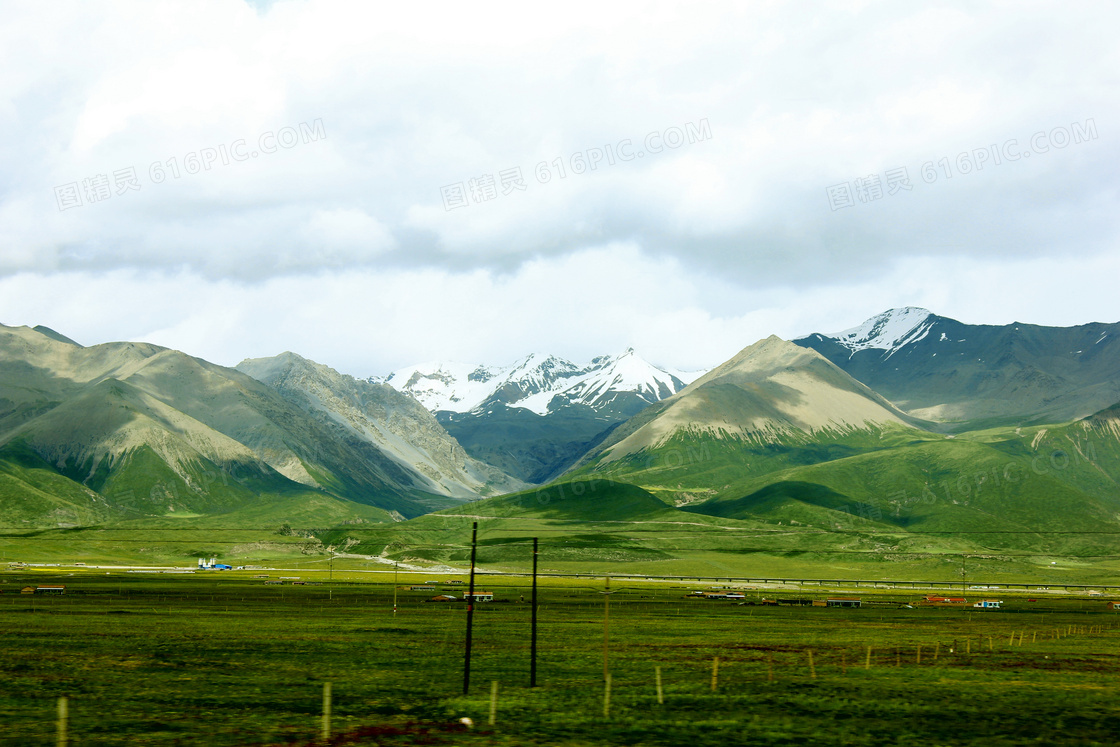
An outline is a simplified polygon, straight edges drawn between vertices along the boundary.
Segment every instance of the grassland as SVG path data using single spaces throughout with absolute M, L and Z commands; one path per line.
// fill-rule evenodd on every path
M 1115 534 L 1061 535 L 1061 548 L 1047 548 L 1045 535 L 924 531 L 892 524 L 885 514 L 876 519 L 841 513 L 847 523 L 838 527 L 813 526 L 810 515 L 787 511 L 785 522 L 712 516 L 669 506 L 638 486 L 595 479 L 554 484 L 546 488 L 487 500 L 398 523 L 343 523 L 348 513 L 330 514 L 332 498 L 320 495 L 326 506 L 288 498 L 289 532 L 275 522 L 275 504 L 263 505 L 259 517 L 248 509 L 222 516 L 168 517 L 104 526 L 0 532 L 0 561 L 194 566 L 197 557 L 217 557 L 233 566 L 267 564 L 324 566 L 334 552 L 423 567 L 448 566 L 463 568 L 468 562 L 472 522 L 479 523 L 479 562 L 489 569 L 514 571 L 526 568 L 529 538 L 541 537 L 541 570 L 575 573 L 892 580 L 971 580 L 976 583 L 1110 584 L 1120 570 Z
M 438 583 L 423 592 L 397 591 L 398 613 L 392 611 L 394 588 L 448 577 L 362 573 L 338 560 L 334 571 L 269 571 L 322 582 L 319 586 L 266 586 L 248 573 L 166 576 L 75 569 L 0 573 L 0 742 L 23 745 L 52 744 L 57 697 L 69 698 L 71 736 L 79 744 L 313 744 L 319 733 L 323 682 L 332 683 L 334 744 L 667 745 L 788 744 L 1112 744 L 1120 725 L 1115 682 L 1120 669 L 1118 614 L 1106 611 L 1104 599 L 1000 594 L 1007 608 L 997 612 L 904 607 L 922 593 L 861 593 L 866 606 L 854 610 L 752 606 L 682 598 L 697 587 L 617 578 L 611 585 L 608 665 L 612 680 L 610 713 L 603 716 L 604 585 L 601 579 L 545 579 L 540 590 L 538 688 L 528 688 L 529 604 L 526 578 L 484 577 L 479 586 L 496 594 L 496 602 L 477 605 L 470 695 L 461 694 L 465 606 L 422 602 L 438 590 L 461 596 L 462 586 Z M 66 583 L 65 597 L 14 594 L 23 584 Z M 497 723 L 487 724 L 492 681 L 499 682 Z M 665 702 L 658 703 L 654 668 L 661 668 Z M 794 592 L 746 591 L 749 601 Z M 719 657 L 717 688 L 712 690 L 713 658 Z M 463 729 L 461 717 L 473 718 L 474 729 Z
M 542 568 L 560 572 L 627 573 L 654 575 L 878 579 L 951 580 L 966 577 L 989 583 L 1101 583 L 1115 577 L 1120 564 L 1115 534 L 1108 526 L 1091 528 L 1091 535 L 1061 534 L 1055 538 L 1032 529 L 1005 534 L 1003 525 L 979 524 L 967 530 L 929 528 L 921 531 L 893 524 L 884 510 L 872 519 L 854 514 L 862 504 L 849 504 L 850 513 L 835 512 L 844 525 L 814 526 L 806 515 L 786 511 L 784 520 L 711 516 L 667 505 L 642 487 L 598 479 L 580 479 L 518 494 L 493 498 L 393 525 L 361 524 L 337 528 L 318 535 L 328 545 L 408 563 L 440 563 L 460 567 L 468 561 L 471 524 L 479 522 L 479 559 L 489 567 L 511 570 L 524 566 L 527 540 L 537 535 L 549 552 L 542 554 Z

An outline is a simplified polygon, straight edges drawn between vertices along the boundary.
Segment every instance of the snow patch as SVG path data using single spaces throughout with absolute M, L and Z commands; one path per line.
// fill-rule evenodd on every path
M 400 391 L 411 395 L 432 412 L 442 410 L 460 413 L 477 411 L 500 402 L 507 406 L 526 409 L 543 416 L 552 412 L 554 399 L 560 398 L 557 404 L 580 403 L 599 409 L 607 405 L 620 393 L 633 393 L 651 403 L 671 396 L 705 373 L 669 371 L 652 365 L 643 359 L 632 348 L 617 356 L 599 356 L 583 366 L 551 355 L 534 353 L 508 366 L 488 367 L 476 364 L 433 362 L 402 368 L 381 380 Z
M 829 336 L 854 353 L 861 350 L 878 349 L 889 351 L 887 358 L 905 345 L 922 340 L 928 333 L 933 323 L 929 318 L 933 316 L 930 311 L 916 307 L 906 307 L 899 309 L 891 309 L 867 320 L 861 325 Z M 944 333 L 941 339 L 945 339 Z

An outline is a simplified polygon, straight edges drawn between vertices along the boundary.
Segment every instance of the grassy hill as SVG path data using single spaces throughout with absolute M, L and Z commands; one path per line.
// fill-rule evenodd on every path
M 1024 534 L 989 534 L 995 527 L 989 512 L 974 504 L 935 522 L 938 506 L 923 506 L 913 511 L 895 494 L 895 502 L 857 499 L 826 484 L 826 476 L 800 482 L 782 474 L 728 492 L 723 499 L 675 509 L 640 486 L 584 477 L 525 492 L 476 502 L 465 509 L 450 509 L 393 525 L 353 525 L 318 534 L 325 544 L 352 555 L 378 557 L 380 563 L 463 566 L 469 562 L 471 523 L 479 522 L 479 567 L 525 571 L 530 560 L 529 539 L 540 537 L 543 571 L 667 575 L 743 576 L 768 574 L 803 577 L 953 579 L 966 564 L 970 575 L 996 580 L 1098 578 L 1119 566 L 1111 537 L 1046 536 L 1033 529 Z M 1034 504 L 997 525 L 1019 533 L 1015 519 L 1040 509 Z M 846 475 L 849 481 L 869 465 L 856 463 Z
M 55 332 L 0 326 L 0 505 L 7 523 L 17 526 L 48 527 L 109 523 L 146 517 L 227 515 L 257 506 L 272 506 L 273 517 L 281 519 L 281 503 L 291 510 L 290 497 L 301 496 L 311 505 L 332 506 L 313 526 L 355 518 L 415 516 L 459 502 L 440 493 L 436 481 L 356 431 L 326 417 L 318 417 L 250 376 L 175 351 L 140 343 L 112 343 L 84 348 Z M 397 438 L 398 451 L 409 446 L 404 438 Z M 425 412 L 432 429 L 441 432 L 437 423 Z

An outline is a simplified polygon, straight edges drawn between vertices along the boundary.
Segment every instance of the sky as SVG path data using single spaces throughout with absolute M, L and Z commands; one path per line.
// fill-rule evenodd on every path
M 228 365 L 289 350 L 363 378 L 432 359 L 504 365 L 530 352 L 550 352 L 578 362 L 633 347 L 651 363 L 687 370 L 712 367 L 760 338 L 840 331 L 892 307 L 919 306 L 970 324 L 1120 322 L 1115 283 L 1120 274 L 1120 7 L 1113 2 L 525 3 L 407 3 L 211 0 L 140 2 L 3 2 L 0 52 L 0 324 L 46 325 L 84 344 L 142 339 Z

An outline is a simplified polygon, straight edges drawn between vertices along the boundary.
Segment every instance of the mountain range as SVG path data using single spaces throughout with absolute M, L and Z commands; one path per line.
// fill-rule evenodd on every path
M 529 483 L 543 483 L 559 475 L 615 427 L 647 406 L 679 391 L 703 372 L 688 373 L 657 368 L 629 349 L 617 356 L 601 356 L 582 366 L 552 355 L 532 354 L 506 367 L 434 362 L 412 366 L 392 372 L 383 381 L 423 403 L 470 455 Z
M 966 325 L 916 308 L 890 310 L 844 332 L 759 340 L 707 373 L 691 375 L 652 366 L 631 350 L 578 365 L 551 355 L 534 354 L 506 367 L 428 363 L 399 370 L 384 379 L 356 379 L 290 352 L 225 368 L 158 345 L 123 342 L 84 347 L 51 329 L 0 326 L 0 505 L 8 528 L 176 523 L 208 517 L 276 522 L 292 517 L 323 535 L 383 552 L 436 538 L 440 522 L 491 515 L 536 531 L 549 522 L 595 521 L 704 527 L 710 538 L 748 530 L 768 539 L 797 532 L 766 552 L 827 546 L 837 553 L 884 546 L 940 553 L 1015 552 L 1096 555 L 1111 553 L 1120 513 L 1120 323 L 1067 327 Z M 565 486 L 610 486 L 558 509 L 547 501 Z M 712 551 L 729 564 L 743 551 L 713 539 Z M 634 558 L 664 557 L 667 550 L 644 544 Z
M 905 409 L 859 380 L 813 348 L 771 337 L 748 347 L 677 394 L 651 406 L 615 430 L 604 442 L 584 456 L 568 478 L 601 478 L 641 488 L 669 505 L 708 516 L 838 530 L 861 528 L 952 536 L 985 535 L 981 543 L 966 541 L 961 547 L 1100 550 L 1112 547 L 1111 533 L 1120 529 L 1120 433 L 1115 406 L 1045 426 L 1029 401 L 1007 403 L 1003 416 L 1019 421 L 993 428 L 982 410 L 983 429 L 947 433 L 943 422 L 918 418 L 929 409 Z M 834 351 L 844 344 L 850 358 L 871 350 L 881 370 L 944 325 L 913 310 L 903 310 L 831 338 Z M 1081 386 L 1057 393 L 1064 406 L 1090 410 L 1108 383 L 1083 370 L 1065 376 Z M 954 391 L 975 393 L 959 412 L 975 415 L 968 405 L 999 400 L 995 394 L 963 386 Z M 1022 353 L 1017 361 L 1005 356 L 1003 364 L 1014 370 L 1029 359 Z M 1054 330 L 1050 344 L 1059 345 L 1070 330 Z M 1098 325 L 1090 325 L 1089 337 L 1104 339 Z M 1047 333 L 1031 330 L 1036 344 Z M 920 381 L 908 383 L 912 392 L 921 390 Z M 1110 535 L 1099 540 L 1079 533 Z M 1096 359 L 1097 371 L 1111 370 Z M 1007 384 L 995 375 L 996 388 Z M 819 343 L 824 335 L 807 338 Z
M 262 501 L 288 511 L 290 500 L 314 500 L 336 519 L 393 520 L 523 486 L 496 469 L 471 460 L 422 406 L 389 387 L 359 382 L 293 355 L 243 363 L 244 368 L 264 380 L 166 348 L 144 343 L 107 343 L 86 348 L 49 329 L 0 326 L 0 503 L 7 523 L 79 525 L 142 517 L 180 518 L 259 510 Z
M 832 334 L 813 334 L 793 341 L 816 351 L 914 417 L 924 419 L 951 433 L 986 427 L 1062 422 L 1086 417 L 1120 401 L 1120 323 L 1095 323 L 1069 327 L 1049 327 L 1020 323 L 999 326 L 965 324 L 921 309 L 910 307 L 884 312 L 849 330 Z

